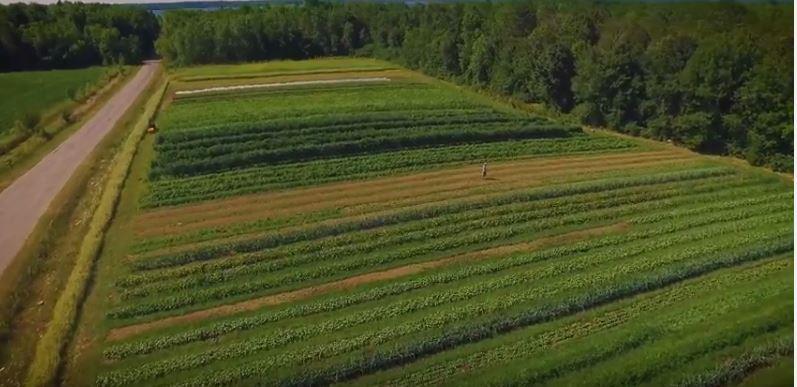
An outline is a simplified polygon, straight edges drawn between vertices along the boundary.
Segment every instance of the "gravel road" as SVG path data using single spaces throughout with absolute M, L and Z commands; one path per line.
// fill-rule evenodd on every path
M 0 193 L 0 275 L 4 272 L 17 254 L 55 197 L 63 188 L 80 164 L 84 162 L 97 145 L 114 126 L 151 81 L 159 64 L 153 61 L 145 63 L 133 78 L 118 91 L 77 131 L 28 171 Z

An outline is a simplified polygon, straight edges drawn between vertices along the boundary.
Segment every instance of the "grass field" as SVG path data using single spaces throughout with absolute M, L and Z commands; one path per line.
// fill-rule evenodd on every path
M 793 356 L 793 190 L 784 177 L 672 147 L 561 125 L 503 105 L 483 96 L 379 62 L 349 59 L 180 69 L 173 90 L 227 84 L 237 74 L 280 72 L 281 82 L 313 79 L 328 69 L 344 80 L 390 69 L 389 81 L 223 91 L 177 96 L 166 102 L 158 118 L 159 134 L 145 138 L 133 165 L 87 301 L 65 373 L 66 385 L 406 385 L 712 385 L 738 383 L 754 372 Z M 482 162 L 489 162 L 487 179 L 480 176 Z
M 0 116 L 0 137 L 12 128 L 15 121 L 21 118 L 26 112 L 33 112 L 43 115 L 54 106 L 70 99 L 69 91 L 77 92 L 81 89 L 96 84 L 107 70 L 101 67 L 92 67 L 83 69 L 0 73 Z

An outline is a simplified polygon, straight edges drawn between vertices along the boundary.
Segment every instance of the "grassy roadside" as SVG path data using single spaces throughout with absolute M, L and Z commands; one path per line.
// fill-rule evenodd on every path
M 62 362 L 61 355 L 69 339 L 78 315 L 81 303 L 88 287 L 94 267 L 94 262 L 101 250 L 105 232 L 111 222 L 123 186 L 139 143 L 146 131 L 150 118 L 156 110 L 165 86 L 159 92 L 148 98 L 144 108 L 144 113 L 140 115 L 113 161 L 108 177 L 97 207 L 90 221 L 87 232 L 80 247 L 75 264 L 64 289 L 58 298 L 54 307 L 53 317 L 49 323 L 44 334 L 37 344 L 36 351 L 25 384 L 32 386 L 52 385 L 56 380 L 58 371 Z
M 98 146 L 85 162 L 80 166 L 62 191 L 55 199 L 16 259 L 0 278 L 0 386 L 21 385 L 30 363 L 37 341 L 53 315 L 53 307 L 70 274 L 83 239 L 88 230 L 89 221 L 99 204 L 102 191 L 112 166 L 112 161 L 131 126 L 139 118 L 148 95 L 155 91 L 159 84 L 160 74 Z
M 154 154 L 154 146 L 155 136 L 145 136 L 139 144 L 121 193 L 113 219 L 106 233 L 101 252 L 96 259 L 95 278 L 113 278 L 114 274 L 108 272 L 115 272 L 123 268 L 115 262 L 124 259 L 132 241 L 132 232 L 130 228 L 134 217 L 138 212 L 138 207 L 141 195 L 146 191 L 147 173 Z M 99 296 L 101 294 L 108 294 L 107 290 L 98 290 L 99 287 L 113 286 L 105 281 L 91 281 L 85 301 L 81 307 L 77 328 L 68 351 L 69 354 L 63 374 L 62 385 L 91 385 L 96 376 L 94 367 L 85 367 L 102 358 L 96 341 L 104 340 L 104 336 L 99 336 L 95 333 L 101 329 L 104 333 L 107 328 L 103 328 L 105 304 L 110 301 Z M 169 95 L 172 89 L 172 81 L 168 78 L 162 94 L 158 98 L 157 108 L 154 113 L 156 117 L 163 108 L 164 104 L 168 103 Z
M 7 153 L 0 156 L 0 192 L 23 174 L 75 132 L 89 119 L 119 90 L 136 74 L 135 68 L 130 68 L 121 75 L 115 77 L 105 84 L 98 87 L 98 91 L 85 102 L 72 106 L 60 104 L 48 110 L 39 126 L 50 127 L 57 127 L 54 133 L 47 131 L 51 137 L 48 139 L 38 134 L 34 134 Z M 58 121 L 63 121 L 58 113 L 68 108 L 72 113 L 72 122 L 65 124 Z

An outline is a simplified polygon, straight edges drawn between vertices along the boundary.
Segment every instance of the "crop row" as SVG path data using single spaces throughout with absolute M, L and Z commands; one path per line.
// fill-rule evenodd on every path
M 156 272 L 134 273 L 118 281 L 117 286 L 128 287 L 164 280 L 184 277 L 194 274 L 212 273 L 254 265 L 283 265 L 278 260 L 302 254 L 308 256 L 330 253 L 348 255 L 358 252 L 373 251 L 412 241 L 418 241 L 419 231 L 448 229 L 452 232 L 463 231 L 462 225 L 451 229 L 451 224 L 470 222 L 485 218 L 512 213 L 542 210 L 537 216 L 552 216 L 580 210 L 593 209 L 637 201 L 642 197 L 649 200 L 671 197 L 684 193 L 685 183 L 680 182 L 641 188 L 635 187 L 547 199 L 536 201 L 521 201 L 511 204 L 503 204 L 487 209 L 465 209 L 452 214 L 442 214 L 438 216 L 376 229 L 346 233 L 329 238 L 313 239 L 293 244 L 282 245 L 270 251 L 244 254 L 200 265 L 183 266 Z M 698 189 L 690 190 L 691 195 L 712 191 L 711 199 L 757 193 L 765 196 L 770 191 L 768 186 L 740 187 L 738 182 L 704 182 Z M 744 201 L 748 204 L 754 204 L 760 201 Z
M 600 238 L 563 247 L 558 247 L 526 255 L 495 260 L 486 263 L 454 269 L 384 286 L 362 294 L 339 297 L 318 303 L 303 305 L 276 313 L 269 310 L 266 314 L 218 324 L 207 329 L 200 329 L 195 335 L 189 334 L 182 338 L 191 341 L 199 337 L 209 337 L 216 334 L 212 332 L 227 332 L 227 329 L 248 329 L 269 322 L 277 321 L 281 319 L 334 310 L 340 308 L 438 284 L 447 283 L 478 275 L 488 274 L 530 263 L 556 258 L 635 241 L 675 233 L 693 228 L 724 222 L 731 222 L 755 216 L 767 217 L 765 221 L 774 224 L 783 220 L 778 217 L 770 216 L 772 212 L 785 213 L 776 207 L 765 208 L 728 206 L 732 209 L 709 208 L 701 217 L 691 213 L 681 213 L 690 217 L 678 219 L 678 214 L 670 215 L 670 219 L 658 219 L 668 222 L 653 228 L 620 235 Z
M 479 160 L 488 160 L 492 161 L 512 159 L 525 156 L 552 154 L 569 154 L 600 151 L 631 149 L 634 145 L 626 140 L 607 137 L 593 138 L 582 135 L 569 138 L 498 142 L 390 152 L 369 156 L 357 156 L 314 161 L 302 163 L 260 167 L 188 178 L 174 178 L 155 181 L 150 184 L 151 192 L 144 202 L 145 207 L 153 207 L 182 204 L 195 201 L 213 199 L 272 189 L 279 189 L 337 181 L 358 179 L 409 172 Z
M 206 266 L 203 271 L 211 270 L 215 271 L 267 261 L 273 261 L 301 254 L 309 256 L 315 254 L 333 254 L 347 255 L 372 251 L 415 241 L 421 241 L 430 236 L 428 232 L 433 232 L 435 238 L 479 228 L 484 220 L 501 216 L 528 214 L 525 218 L 529 220 L 609 207 L 613 205 L 629 204 L 652 200 L 669 198 L 682 194 L 683 190 L 661 188 L 655 192 L 639 192 L 638 188 L 560 197 L 556 198 L 496 205 L 495 207 L 465 209 L 455 212 L 448 212 L 403 222 L 392 223 L 381 227 L 362 230 L 356 230 L 326 238 L 307 238 L 299 242 L 276 244 L 273 251 L 256 250 L 255 254 L 247 253 L 243 256 L 228 257 L 218 266 Z M 151 276 L 147 274 L 133 274 L 132 280 L 121 281 L 124 286 L 139 285 L 145 282 L 143 278 L 164 278 L 162 274 Z M 713 184 L 711 188 L 722 188 Z
M 299 133 L 303 134 L 322 133 L 329 131 L 347 131 L 371 128 L 391 128 L 409 125 L 429 125 L 451 123 L 488 122 L 514 119 L 510 116 L 488 109 L 462 109 L 452 110 L 411 112 L 385 112 L 357 115 L 331 115 L 320 117 L 313 116 L 294 119 L 275 120 L 259 122 L 231 123 L 201 128 L 195 128 L 189 131 L 167 131 L 159 134 L 156 141 L 156 148 L 161 149 L 193 145 L 202 146 L 215 143 L 220 139 L 232 139 L 238 141 L 248 139 L 258 139 L 272 137 L 280 133 Z M 541 119 L 527 118 L 537 123 L 541 123 Z
M 325 249 L 315 254 L 304 254 L 284 259 L 275 259 L 274 255 L 259 265 L 249 265 L 229 270 L 207 273 L 181 280 L 160 282 L 150 286 L 138 286 L 134 289 L 122 293 L 123 298 L 143 297 L 158 293 L 186 289 L 200 286 L 206 288 L 214 284 L 227 282 L 245 276 L 279 271 L 318 262 L 335 262 L 340 266 L 343 262 L 354 261 L 369 262 L 373 261 L 390 262 L 442 252 L 454 248 L 463 249 L 471 246 L 503 240 L 529 232 L 536 232 L 575 223 L 569 219 L 555 220 L 565 214 L 581 214 L 575 217 L 576 221 L 605 220 L 616 218 L 615 212 L 630 213 L 622 207 L 630 206 L 634 210 L 641 208 L 640 203 L 653 203 L 644 208 L 663 209 L 673 207 L 680 203 L 692 203 L 699 198 L 692 196 L 678 196 L 669 200 L 651 195 L 636 195 L 626 198 L 619 198 L 615 200 L 599 201 L 589 205 L 526 211 L 513 211 L 507 215 L 493 214 L 488 210 L 485 218 L 468 222 L 456 223 L 446 227 L 432 227 L 409 233 L 404 232 L 395 234 L 397 240 L 391 241 L 384 236 L 374 243 L 354 244 L 336 249 Z M 611 210 L 600 212 L 597 219 L 590 212 L 607 208 Z M 386 252 L 382 245 L 391 243 L 390 252 Z M 767 196 L 759 203 L 774 197 Z M 718 197 L 713 192 L 709 197 Z M 787 209 L 784 203 L 780 208 Z
M 290 342 L 387 317 L 394 319 L 400 315 L 420 309 L 435 306 L 449 302 L 472 298 L 476 295 L 498 288 L 516 285 L 535 280 L 536 289 L 525 287 L 499 297 L 488 298 L 479 303 L 468 304 L 448 310 L 434 313 L 439 324 L 455 322 L 461 317 L 484 315 L 501 311 L 517 305 L 535 300 L 547 300 L 545 289 L 557 289 L 555 293 L 560 293 L 568 289 L 575 291 L 589 290 L 592 285 L 605 283 L 612 279 L 628 274 L 641 273 L 687 260 L 710 256 L 726 250 L 740 248 L 756 242 L 761 246 L 763 241 L 782 240 L 788 230 L 782 227 L 775 238 L 768 231 L 752 233 L 735 238 L 729 235 L 709 246 L 690 247 L 665 255 L 654 253 L 644 260 L 638 259 L 619 268 L 615 265 L 608 265 L 603 272 L 590 271 L 579 276 L 573 276 L 572 271 L 582 271 L 595 265 L 587 255 L 579 262 L 556 262 L 556 265 L 526 272 L 461 289 L 444 295 L 439 300 L 435 296 L 399 303 L 395 308 L 381 309 L 370 309 L 354 315 L 346 315 L 336 320 L 328 320 L 321 324 L 301 325 L 294 329 L 282 329 L 267 335 L 245 339 L 245 341 L 215 347 L 200 353 L 196 353 L 147 364 L 143 378 L 152 377 L 146 374 L 161 375 L 181 369 L 189 369 L 219 360 L 247 356 L 257 352 L 282 346 Z M 565 283 L 547 287 L 537 281 L 549 276 L 562 277 Z M 411 320 L 408 325 L 416 328 L 429 329 L 422 324 L 418 324 L 417 320 L 428 321 L 426 317 Z M 607 251 L 601 259 L 614 261 L 619 257 Z M 620 260 L 637 254 L 628 251 Z M 659 243 L 672 243 L 665 240 Z
M 783 216 L 771 216 L 764 212 L 760 217 L 725 223 L 712 223 L 701 228 L 664 226 L 644 233 L 638 233 L 622 238 L 607 238 L 567 248 L 506 257 L 489 262 L 432 274 L 368 291 L 364 294 L 340 297 L 313 304 L 293 307 L 276 312 L 272 311 L 255 316 L 230 320 L 174 335 L 161 336 L 131 343 L 114 346 L 104 352 L 107 359 L 119 359 L 133 355 L 147 353 L 177 345 L 214 338 L 235 331 L 248 330 L 273 322 L 292 317 L 305 316 L 309 313 L 327 312 L 360 302 L 377 299 L 389 294 L 401 294 L 439 284 L 461 281 L 474 276 L 496 273 L 512 268 L 556 258 L 555 264 L 561 264 L 572 260 L 590 248 L 591 255 L 581 255 L 582 265 L 594 265 L 696 241 L 712 237 L 787 221 Z M 512 274 L 488 281 L 481 279 L 475 287 L 484 291 L 528 281 L 530 273 L 539 277 L 545 272 L 535 268 L 532 272 Z M 445 292 L 436 292 L 426 302 L 451 299 L 451 294 L 463 294 L 461 288 Z M 377 314 L 395 315 L 389 309 Z M 412 304 L 417 301 L 405 301 Z
M 586 275 L 570 279 L 575 289 L 585 290 L 562 300 L 552 301 L 535 308 L 524 308 L 518 313 L 500 315 L 486 321 L 475 319 L 475 325 L 465 324 L 457 329 L 447 330 L 442 336 L 378 353 L 367 359 L 360 358 L 355 363 L 338 366 L 322 372 L 305 374 L 304 382 L 311 384 L 326 384 L 371 370 L 405 363 L 409 360 L 469 342 L 476 341 L 534 323 L 545 321 L 635 294 L 651 290 L 723 267 L 769 256 L 792 249 L 792 241 L 788 232 L 776 239 L 765 238 L 765 243 L 751 243 L 764 236 L 756 234 L 736 241 L 735 246 L 745 246 L 744 250 L 719 254 L 711 253 L 709 258 L 669 266 L 666 262 L 682 262 L 683 253 L 665 257 L 656 257 L 652 262 L 641 262 L 616 270 L 610 270 L 603 276 Z M 433 314 L 419 321 L 411 321 L 327 344 L 284 353 L 279 356 L 215 372 L 214 376 L 202 375 L 203 382 L 228 384 L 272 371 L 274 366 L 294 364 L 342 353 L 368 345 L 373 346 L 410 333 L 424 331 L 459 321 L 474 321 L 474 316 L 487 315 L 542 296 L 538 292 L 516 293 L 516 294 Z M 165 375 L 177 370 L 194 368 L 214 361 L 248 355 L 251 351 L 247 341 L 236 346 L 218 347 L 207 351 L 149 364 L 139 368 L 116 371 L 102 376 L 98 381 L 102 385 L 119 385 Z M 700 249 L 687 249 L 686 256 L 697 257 L 716 250 L 713 246 Z
M 266 291 L 281 287 L 290 286 L 323 278 L 329 278 L 361 271 L 365 269 L 387 265 L 394 265 L 419 256 L 437 254 L 443 251 L 510 238 L 514 236 L 528 234 L 566 225 L 581 224 L 596 220 L 605 220 L 650 209 L 658 208 L 658 203 L 652 202 L 615 209 L 597 211 L 587 214 L 578 214 L 556 219 L 549 219 L 497 229 L 487 226 L 485 231 L 477 232 L 456 237 L 442 239 L 426 244 L 369 256 L 347 258 L 326 264 L 292 270 L 275 274 L 198 290 L 183 290 L 168 296 L 136 303 L 129 303 L 124 306 L 110 310 L 108 316 L 114 318 L 125 318 L 172 310 L 188 306 L 245 295 L 261 294 Z M 775 202 L 780 210 L 786 210 L 789 206 Z
M 212 155 L 201 152 L 202 148 L 197 148 L 196 154 L 193 150 L 158 155 L 150 172 L 150 179 L 157 179 L 163 176 L 189 176 L 248 167 L 264 164 L 274 164 L 298 162 L 319 159 L 424 147 L 534 139 L 566 137 L 581 130 L 577 127 L 522 125 L 497 127 L 489 125 L 477 128 L 462 128 L 454 129 L 437 128 L 384 136 L 364 136 L 336 142 L 310 143 L 306 144 L 296 143 L 284 148 L 275 148 L 267 147 L 268 141 L 254 148 L 239 151 L 221 148 L 219 153 Z
M 219 240 L 248 234 L 263 233 L 287 227 L 306 226 L 318 222 L 340 220 L 342 215 L 336 207 L 314 211 L 295 213 L 284 216 L 256 219 L 203 227 L 192 227 L 190 230 L 143 236 L 137 239 L 131 247 L 131 253 L 138 255 L 147 254 L 157 254 L 157 250 L 180 246 L 195 245 L 212 240 Z M 655 186 L 630 187 L 587 194 L 579 194 L 580 198 L 571 199 L 581 202 L 591 195 L 605 197 L 614 193 L 621 194 L 627 191 L 641 192 L 664 191 L 668 193 L 681 187 L 692 187 L 689 192 L 704 192 L 714 189 L 718 190 L 747 187 L 748 190 L 764 193 L 780 188 L 772 179 L 752 178 L 740 178 L 736 176 L 719 176 L 703 179 L 698 186 L 689 181 L 665 183 Z M 409 206 L 428 207 L 438 205 L 444 201 L 450 203 L 474 201 L 481 197 L 500 197 L 506 194 L 528 190 L 529 187 L 510 188 L 499 193 L 488 193 L 466 190 L 453 193 L 445 189 L 446 185 L 438 185 L 434 194 L 439 193 L 449 193 L 444 200 L 420 200 L 423 196 L 416 196 L 408 201 L 393 203 L 383 206 L 362 208 L 348 216 L 363 216 L 398 211 Z M 355 196 L 350 196 L 346 200 L 361 198 L 362 201 L 371 201 L 377 193 L 363 192 Z M 210 213 L 203 216 L 204 221 L 232 215 L 228 213 Z M 258 213 L 259 208 L 253 208 L 248 214 Z M 552 200 L 555 202 L 569 199 L 565 197 Z
M 380 385 L 400 386 L 405 385 L 420 386 L 438 384 L 462 374 L 464 369 L 471 373 L 500 364 L 509 369 L 508 362 L 535 356 L 537 363 L 543 363 L 540 357 L 552 347 L 567 344 L 568 349 L 574 347 L 572 341 L 589 336 L 591 341 L 596 341 L 594 334 L 620 326 L 636 322 L 655 321 L 659 326 L 692 324 L 722 312 L 732 306 L 754 303 L 783 289 L 785 282 L 782 278 L 787 268 L 782 265 L 783 260 L 777 260 L 761 266 L 721 273 L 702 280 L 675 286 L 650 296 L 633 300 L 613 308 L 604 309 L 592 315 L 589 319 L 567 320 L 549 327 L 524 334 L 519 341 L 517 337 L 505 338 L 488 348 L 477 351 L 464 351 L 457 356 L 421 365 L 413 365 L 414 370 L 406 370 L 388 380 L 378 381 Z
M 282 382 L 287 385 L 319 385 L 342 381 L 377 370 L 402 365 L 419 358 L 461 345 L 486 339 L 526 326 L 554 319 L 626 297 L 653 290 L 727 266 L 759 259 L 792 249 L 792 242 L 784 239 L 772 246 L 755 246 L 748 251 L 730 253 L 682 267 L 668 267 L 658 272 L 644 275 L 626 282 L 616 283 L 579 295 L 560 303 L 553 303 L 542 308 L 528 309 L 515 314 L 502 316 L 487 322 L 480 322 L 471 326 L 466 325 L 458 329 L 447 329 L 444 334 L 375 352 L 364 358 L 359 355 L 346 364 L 337 364 L 324 369 L 307 369 L 292 380 Z M 212 375 L 203 374 L 184 384 L 220 385 L 232 383 L 256 376 L 265 376 L 276 367 L 308 362 L 366 346 L 373 346 L 386 341 L 397 333 L 404 334 L 401 330 L 405 326 L 399 326 L 369 335 L 348 339 L 296 352 L 283 353 L 278 357 L 244 363 L 237 366 L 215 371 Z M 426 326 L 436 326 L 438 321 L 433 318 L 420 323 Z M 475 310 L 462 317 L 466 319 L 476 314 Z
M 245 288 L 247 293 L 256 289 L 266 289 L 303 280 L 307 277 L 314 279 L 325 274 L 332 274 L 371 266 L 375 263 L 391 263 L 431 254 L 444 255 L 447 250 L 455 248 L 460 251 L 464 248 L 498 240 L 504 240 L 513 236 L 558 226 L 560 222 L 552 220 L 551 216 L 533 216 L 527 217 L 517 213 L 506 216 L 477 221 L 481 229 L 489 228 L 489 231 L 466 234 L 456 234 L 461 229 L 470 229 L 466 225 L 455 227 L 454 231 L 437 229 L 426 230 L 415 233 L 417 242 L 392 247 L 387 252 L 369 247 L 327 251 L 313 255 L 301 255 L 293 259 L 278 261 L 267 261 L 259 266 L 247 266 L 227 271 L 207 273 L 181 280 L 160 282 L 147 286 L 138 286 L 122 293 L 122 299 L 148 297 L 156 294 L 180 292 L 193 288 L 203 288 L 202 293 L 217 293 L 211 286 L 235 281 L 235 285 L 228 286 L 228 291 L 236 295 Z M 317 269 L 307 269 L 307 264 L 316 262 L 335 262 Z M 612 218 L 611 212 L 604 212 L 598 219 Z M 583 215 L 576 218 L 580 221 L 595 218 Z M 269 278 L 261 274 L 277 272 Z M 262 284 L 258 286 L 250 284 L 251 280 Z M 787 209 L 787 205 L 781 205 L 776 208 Z M 680 203 L 689 199 L 679 198 Z M 658 203 L 655 207 L 666 207 Z
M 378 238 L 369 237 L 370 233 L 362 233 L 363 240 L 341 237 L 312 244 L 302 244 L 274 253 L 244 255 L 237 259 L 230 258 L 220 261 L 206 264 L 183 267 L 163 272 L 153 272 L 134 275 L 121 279 L 116 286 L 126 287 L 177 279 L 192 275 L 204 278 L 211 282 L 229 272 L 233 273 L 250 270 L 256 273 L 261 266 L 270 267 L 270 260 L 282 256 L 290 256 L 296 254 L 310 254 L 321 251 L 332 250 L 344 246 L 374 239 L 380 241 L 386 238 L 384 235 Z M 712 219 L 722 220 L 733 219 L 750 214 L 787 210 L 788 206 L 785 202 L 781 203 L 780 199 L 787 199 L 784 193 L 744 199 L 724 201 L 698 207 L 673 210 L 662 208 L 657 215 L 642 215 L 628 220 L 630 224 L 649 224 L 661 221 L 672 221 L 680 218 L 693 217 L 697 218 L 709 214 L 716 214 Z M 741 209 L 732 214 L 736 218 L 722 217 L 725 211 L 736 208 Z M 706 202 L 721 198 L 718 196 L 710 196 L 700 200 Z M 397 235 L 403 235 L 402 229 L 397 229 Z M 695 204 L 696 198 L 692 197 L 690 203 Z M 368 246 L 359 250 L 369 251 Z M 737 191 L 729 191 L 731 195 Z M 376 241 L 376 247 L 381 245 Z
M 393 122 L 381 124 L 377 127 L 365 126 L 358 128 L 348 128 L 329 132 L 315 128 L 304 129 L 300 131 L 274 132 L 259 133 L 255 139 L 253 135 L 222 137 L 184 143 L 169 142 L 156 146 L 158 160 L 183 159 L 195 157 L 212 157 L 231 152 L 244 152 L 262 148 L 272 150 L 287 149 L 301 145 L 317 145 L 325 143 L 351 142 L 369 138 L 416 137 L 424 133 L 441 135 L 449 132 L 468 131 L 479 133 L 489 130 L 514 130 L 522 128 L 540 127 L 540 137 L 565 137 L 578 134 L 582 131 L 577 127 L 542 126 L 529 121 L 518 119 L 511 120 L 504 118 L 485 117 L 481 118 L 454 119 L 449 122 L 402 122 L 400 126 Z
M 701 387 L 731 385 L 733 381 L 738 381 L 749 375 L 751 371 L 769 366 L 780 360 L 793 356 L 794 348 L 794 341 L 793 334 L 787 331 L 768 340 L 758 340 L 758 345 L 751 349 L 730 360 L 723 362 L 714 368 L 699 374 L 684 375 L 677 385 L 685 387 Z
M 457 203 L 429 208 L 411 209 L 381 216 L 370 216 L 359 220 L 282 233 L 274 233 L 251 239 L 218 244 L 176 254 L 168 254 L 134 262 L 133 267 L 140 270 L 180 265 L 191 262 L 211 259 L 226 255 L 233 251 L 237 253 L 243 253 L 261 250 L 288 243 L 337 235 L 353 231 L 359 231 L 416 220 L 426 219 L 448 213 L 457 213 L 467 210 L 487 208 L 503 204 L 515 203 L 521 201 L 530 201 L 582 193 L 589 193 L 634 186 L 653 185 L 671 182 L 694 180 L 732 174 L 734 171 L 724 168 L 708 168 L 641 176 L 630 178 L 608 179 L 534 189 L 526 192 L 514 193 L 501 197 L 468 203 Z
M 743 308 L 718 316 L 718 321 L 695 323 L 688 326 L 689 330 L 672 332 L 668 327 L 659 325 L 658 333 L 646 345 L 607 359 L 602 362 L 585 362 L 584 366 L 565 374 L 541 372 L 533 364 L 525 363 L 520 371 L 502 375 L 492 380 L 496 385 L 513 386 L 535 385 L 546 382 L 571 386 L 584 384 L 584 374 L 594 375 L 589 381 L 598 385 L 669 385 L 669 383 L 654 383 L 653 379 L 672 370 L 683 370 L 688 367 L 689 362 L 706 355 L 724 351 L 731 348 L 768 337 L 771 333 L 782 329 L 790 323 L 784 314 L 768 306 L 764 307 L 756 306 L 753 314 Z M 589 339 L 583 341 L 579 348 L 567 349 L 573 360 L 580 358 L 579 352 L 593 345 Z M 778 299 L 764 299 L 770 302 L 776 301 L 776 306 L 784 307 L 783 296 Z M 595 373 L 591 366 L 597 366 L 606 371 Z M 566 364 L 568 358 L 558 358 Z M 627 372 L 616 372 L 627 368 Z M 642 332 L 647 329 L 643 325 Z
M 302 259 L 306 260 L 317 254 L 328 254 L 348 255 L 382 249 L 414 241 L 421 241 L 427 236 L 421 232 L 434 230 L 440 236 L 467 230 L 470 224 L 481 219 L 514 213 L 537 211 L 537 217 L 560 215 L 573 211 L 607 207 L 612 203 L 619 204 L 634 198 L 654 199 L 674 196 L 681 192 L 676 189 L 661 189 L 655 192 L 638 192 L 639 188 L 627 189 L 526 202 L 522 201 L 512 204 L 503 204 L 487 209 L 469 209 L 454 213 L 450 213 L 375 229 L 345 233 L 330 238 L 312 239 L 301 242 L 276 246 L 274 251 L 249 253 L 225 259 L 200 268 L 196 266 L 181 267 L 173 271 L 136 273 L 117 282 L 123 287 L 135 286 L 164 279 L 183 277 L 191 273 L 212 272 L 263 263 L 270 265 L 283 265 L 279 260 L 298 255 L 306 255 Z
M 228 122 L 205 126 L 193 126 L 189 129 L 160 132 L 155 143 L 168 142 L 176 143 L 198 141 L 231 135 L 243 136 L 248 135 L 258 135 L 266 131 L 278 131 L 299 130 L 315 127 L 342 127 L 364 125 L 379 125 L 385 122 L 412 120 L 456 118 L 486 116 L 493 115 L 497 117 L 506 115 L 489 107 L 477 107 L 454 109 L 437 109 L 401 110 L 354 113 L 330 113 L 322 115 L 307 115 L 246 122 Z M 550 122 L 538 118 L 542 122 Z

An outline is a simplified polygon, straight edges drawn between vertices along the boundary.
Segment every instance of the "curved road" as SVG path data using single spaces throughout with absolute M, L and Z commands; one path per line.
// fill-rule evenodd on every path
M 77 131 L 28 171 L 0 193 L 0 276 L 16 256 L 42 216 L 50 205 L 54 198 L 63 188 L 80 164 L 84 162 L 97 145 L 120 119 L 152 80 L 159 62 L 153 61 L 144 64 L 135 76 L 109 99 L 102 108 L 98 111 Z

